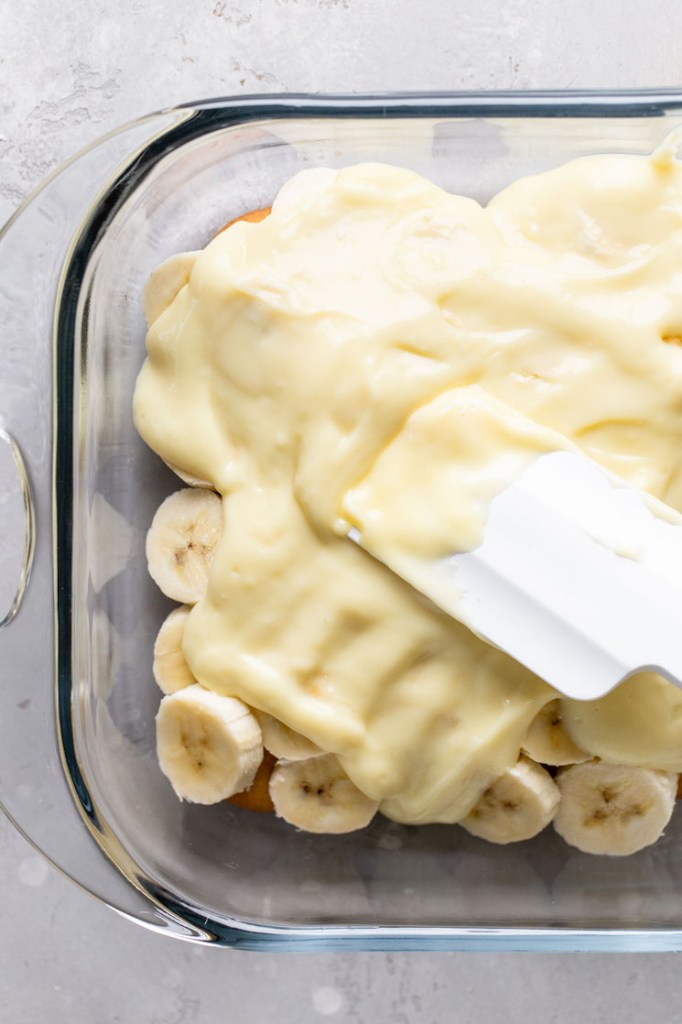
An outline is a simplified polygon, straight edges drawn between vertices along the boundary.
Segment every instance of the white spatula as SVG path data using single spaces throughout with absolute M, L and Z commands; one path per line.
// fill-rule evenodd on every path
M 682 687 L 682 520 L 672 510 L 624 484 L 582 455 L 569 450 L 542 454 L 490 502 L 482 543 L 474 550 L 430 562 L 393 550 L 389 556 L 367 545 L 361 531 L 353 527 L 349 536 L 453 617 L 457 618 L 482 638 L 504 650 L 566 696 L 588 700 L 602 696 L 631 674 L 645 669 L 657 671 Z

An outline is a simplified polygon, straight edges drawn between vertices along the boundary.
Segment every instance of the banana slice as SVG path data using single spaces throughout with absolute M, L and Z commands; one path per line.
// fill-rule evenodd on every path
M 506 844 L 530 839 L 539 833 L 552 821 L 559 805 L 560 797 L 559 791 L 551 776 L 544 768 L 522 755 L 517 763 L 487 789 L 469 814 L 459 823 L 471 834 L 496 844 Z
M 619 856 L 630 855 L 654 843 L 659 839 L 673 812 L 677 788 L 677 774 L 632 766 L 613 765 L 597 761 L 589 762 L 560 769 L 555 780 L 561 793 L 561 803 L 554 821 L 554 829 L 568 843 L 586 853 Z
M 289 823 L 305 831 L 320 834 L 341 834 L 364 828 L 370 823 L 379 805 L 362 793 L 346 775 L 335 755 L 328 754 L 304 761 L 282 762 L 275 767 L 270 782 L 270 793 L 276 814 Z
M 290 761 L 303 761 L 321 755 L 325 752 L 309 739 L 284 724 L 274 717 L 260 711 L 256 713 L 261 729 L 263 737 L 263 744 L 266 750 L 279 759 Z
M 191 609 L 187 604 L 173 610 L 162 623 L 154 645 L 153 674 L 156 682 L 164 694 L 170 695 L 197 682 L 188 665 L 182 649 L 182 642 L 187 618 Z
M 564 728 L 561 710 L 561 701 L 557 699 L 549 702 L 534 718 L 522 743 L 522 751 L 533 760 L 545 765 L 558 766 L 581 763 L 591 759 L 591 755 L 580 749 L 573 741 Z
M 145 285 L 143 293 L 143 311 L 148 328 L 169 307 L 182 288 L 188 283 L 191 272 L 199 253 L 192 251 L 175 254 L 166 260 L 152 272 Z
M 216 803 L 248 788 L 252 783 L 263 758 L 262 738 L 259 725 L 247 706 L 240 700 L 215 693 L 196 684 L 163 698 L 156 719 L 157 754 L 160 766 L 180 799 L 201 804 Z
M 217 494 L 210 491 L 188 488 L 173 493 L 161 504 L 154 517 L 146 538 L 146 551 L 149 573 L 165 595 L 183 604 L 195 604 L 206 593 L 209 569 L 222 529 L 222 502 Z

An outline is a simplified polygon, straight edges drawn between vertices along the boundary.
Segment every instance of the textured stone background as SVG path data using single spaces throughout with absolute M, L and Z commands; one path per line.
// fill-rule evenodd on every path
M 210 96 L 277 91 L 353 91 L 407 89 L 584 88 L 679 85 L 682 79 L 682 15 L 678 0 L 575 0 L 563 4 L 550 0 L 243 0 L 165 0 L 164 4 L 125 0 L 113 4 L 92 0 L 5 0 L 0 7 L 0 218 L 4 218 L 51 167 L 91 139 L 126 120 L 173 103 Z
M 173 103 L 208 96 L 276 91 L 348 91 L 410 89 L 682 86 L 682 11 L 679 0 L 577 0 L 564 4 L 549 0 L 278 0 L 165 0 L 164 4 L 129 0 L 4 0 L 0 7 L 0 222 L 54 165 L 83 145 L 127 119 Z M 675 955 L 596 956 L 444 954 L 255 955 L 195 947 L 153 935 L 126 922 L 73 887 L 38 857 L 4 819 L 0 819 L 0 1020 L 5 1024 L 106 1024 L 203 1024 L 207 1022 L 300 1024 L 325 1019 L 382 1024 L 423 1024 L 447 1021 L 570 1022 L 635 1024 L 645 1018 L 660 1024 L 682 1021 L 678 996 L 680 963 Z

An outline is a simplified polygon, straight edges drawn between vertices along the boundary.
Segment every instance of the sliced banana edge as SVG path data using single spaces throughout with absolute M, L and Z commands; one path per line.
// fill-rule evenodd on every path
M 172 610 L 162 624 L 156 638 L 153 651 L 153 673 L 155 681 L 164 694 L 170 695 L 197 682 L 184 656 L 182 645 L 186 622 L 192 606 L 184 605 Z
M 278 759 L 290 761 L 299 761 L 323 755 L 324 751 L 314 743 L 306 737 L 292 729 L 274 717 L 264 712 L 258 711 L 257 716 L 262 731 L 264 748 Z
M 554 819 L 560 800 L 559 790 L 548 771 L 538 764 L 522 755 L 516 764 L 486 789 L 475 806 L 459 824 L 471 834 L 495 844 L 506 844 L 530 839 L 543 830 Z
M 678 780 L 677 774 L 632 766 L 611 765 L 597 760 L 563 768 L 557 772 L 556 781 L 561 794 L 561 803 L 553 824 L 556 831 L 568 844 L 586 853 L 613 856 L 631 855 L 656 842 L 670 820 L 675 804 Z
M 269 788 L 276 814 L 289 823 L 305 831 L 320 834 L 340 834 L 362 829 L 368 825 L 377 811 L 378 804 L 361 792 L 347 776 L 335 755 L 328 754 L 303 761 L 279 762 L 271 775 Z
M 196 250 L 172 255 L 156 268 L 147 280 L 143 292 L 143 311 L 148 328 L 169 307 L 182 288 L 188 283 L 193 267 L 199 254 Z
M 146 553 L 149 573 L 165 595 L 181 604 L 194 604 L 204 596 L 207 588 L 210 565 L 222 531 L 222 499 L 212 491 L 186 488 L 169 495 L 157 510 L 146 538 Z
M 163 698 L 156 719 L 157 754 L 160 767 L 180 799 L 200 804 L 214 804 L 248 788 L 253 781 L 263 758 L 261 731 L 256 718 L 242 701 L 207 690 L 197 683 Z
M 580 763 L 590 760 L 591 756 L 576 745 L 566 731 L 561 714 L 561 701 L 557 699 L 551 701 L 541 709 L 531 723 L 522 744 L 522 751 L 534 761 L 551 766 L 561 766 Z

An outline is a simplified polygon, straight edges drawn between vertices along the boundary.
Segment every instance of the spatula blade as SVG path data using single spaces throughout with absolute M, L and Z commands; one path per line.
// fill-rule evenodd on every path
M 678 684 L 682 677 L 682 519 L 670 509 L 616 479 L 587 458 L 571 450 L 543 454 L 491 501 L 482 542 L 477 549 L 431 562 L 393 550 L 388 554 L 365 548 L 432 601 L 490 643 L 505 651 L 568 697 L 585 700 L 597 699 L 634 672 L 646 669 L 657 670 Z M 366 548 L 363 535 L 355 528 L 348 536 Z

